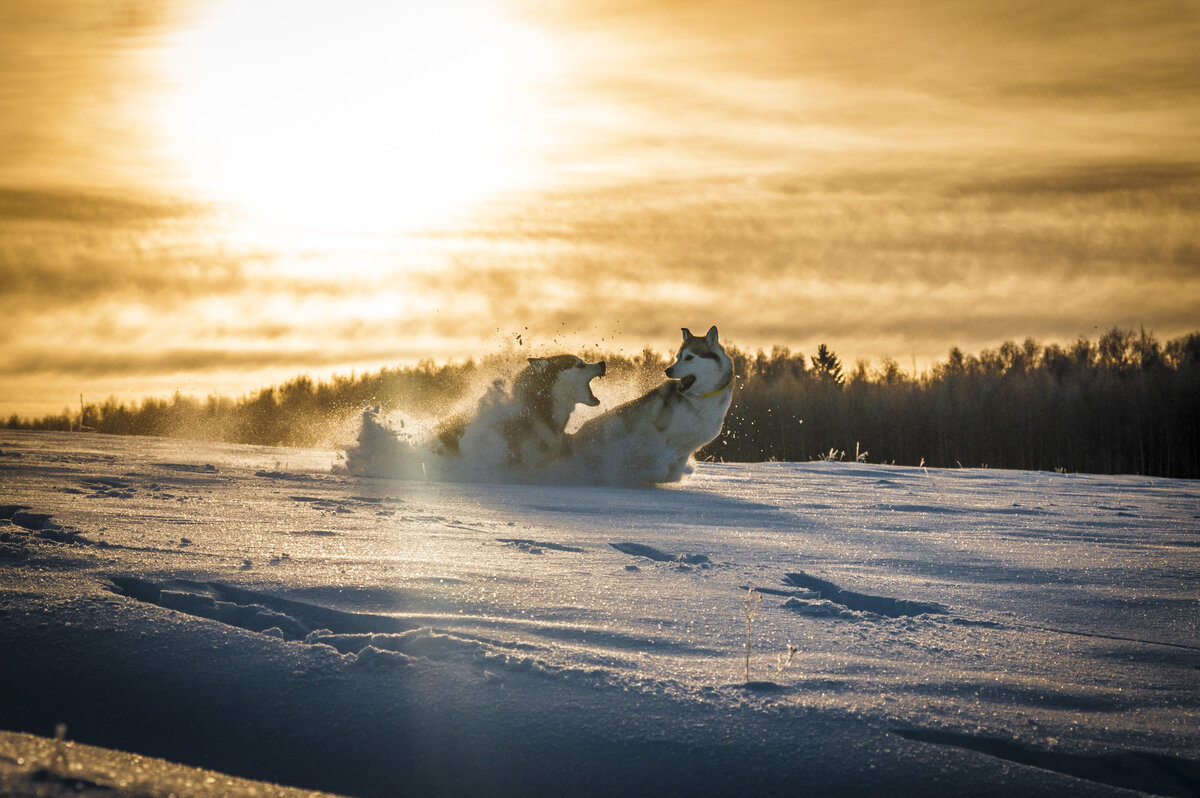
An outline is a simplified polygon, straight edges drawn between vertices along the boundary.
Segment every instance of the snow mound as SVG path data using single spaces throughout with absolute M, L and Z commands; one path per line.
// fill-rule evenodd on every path
M 455 658 L 470 659 L 482 652 L 483 646 L 477 641 L 449 634 L 439 633 L 427 626 L 405 632 L 389 634 L 338 634 L 324 629 L 310 634 L 304 639 L 305 643 L 327 645 L 343 653 L 355 653 L 361 656 L 363 650 L 368 648 L 402 654 L 414 658 L 423 658 L 433 661 L 442 661 Z
M 858 620 L 863 618 L 863 614 L 846 608 L 846 607 L 824 599 L 812 600 L 791 597 L 784 602 L 783 607 L 804 616 L 816 618 L 837 618 L 851 620 Z

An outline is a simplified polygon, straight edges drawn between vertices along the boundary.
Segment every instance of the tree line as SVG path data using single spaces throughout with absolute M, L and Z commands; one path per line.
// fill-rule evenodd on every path
M 1070 345 L 1007 342 L 998 348 L 969 356 L 957 348 L 922 375 L 907 373 L 888 357 L 876 369 L 861 361 L 847 377 L 837 356 L 823 350 L 808 360 L 782 349 L 736 359 L 739 373 L 747 375 L 726 420 L 724 434 L 701 453 L 731 461 L 865 457 L 869 461 L 942 467 L 969 466 L 1098 473 L 1125 473 L 1200 478 L 1200 332 L 1161 345 L 1147 333 L 1113 329 L 1095 341 L 1082 338 Z
M 857 459 L 908 465 L 985 467 L 1099 473 L 1124 473 L 1200 478 L 1200 331 L 1162 344 L 1144 331 L 1114 329 L 1093 340 L 1081 338 L 1069 345 L 1007 342 L 998 348 L 967 355 L 955 346 L 944 359 L 922 373 L 907 372 L 889 357 L 876 366 L 862 360 L 848 370 L 825 344 L 809 357 L 782 347 L 756 353 L 730 349 L 738 380 L 722 435 L 698 454 L 700 458 L 736 462 L 772 460 Z M 269 445 L 337 447 L 353 439 L 353 420 L 364 404 L 384 403 L 414 416 L 438 415 L 471 398 L 471 393 L 511 369 L 512 361 L 500 357 L 460 363 L 424 363 L 316 382 L 305 375 L 235 400 L 214 395 L 202 400 L 181 394 L 129 404 L 112 399 L 83 407 L 83 425 L 101 433 L 155 435 Z M 635 356 L 604 354 L 611 379 L 627 378 L 647 387 L 659 381 L 670 360 L 649 349 Z M 69 430 L 79 428 L 80 415 L 67 412 L 34 420 L 10 417 L 8 428 Z

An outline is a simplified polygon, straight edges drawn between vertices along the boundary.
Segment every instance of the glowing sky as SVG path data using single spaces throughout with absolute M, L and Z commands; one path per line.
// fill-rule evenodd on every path
M 537 0 L 101 3 L 86 0 L 7 0 L 0 16 L 0 413 L 45 414 L 86 398 L 245 391 L 304 372 L 322 375 L 431 358 L 478 357 L 521 337 L 544 353 L 574 346 L 671 350 L 680 327 L 720 326 L 724 340 L 752 349 L 779 344 L 809 352 L 825 341 L 847 361 L 890 355 L 906 365 L 1029 336 L 1065 342 L 1115 326 L 1144 326 L 1163 340 L 1200 327 L 1200 5 L 1194 2 L 904 2 Z

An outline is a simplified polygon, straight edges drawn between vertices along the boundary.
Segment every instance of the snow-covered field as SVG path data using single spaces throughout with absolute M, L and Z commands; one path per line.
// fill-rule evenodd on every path
M 333 453 L 149 439 L 5 431 L 0 443 L 0 729 L 49 735 L 62 722 L 72 740 L 288 785 L 359 795 L 1120 795 L 1128 788 L 1159 795 L 1200 795 L 1200 483 L 1159 479 L 980 470 L 940 470 L 845 463 L 701 464 L 681 485 L 652 489 L 389 481 L 335 473 Z M 0 786 L 63 785 L 66 776 L 136 794 L 224 794 L 236 788 L 153 777 L 113 782 L 117 753 L 105 768 L 69 749 L 9 734 L 0 739 Z

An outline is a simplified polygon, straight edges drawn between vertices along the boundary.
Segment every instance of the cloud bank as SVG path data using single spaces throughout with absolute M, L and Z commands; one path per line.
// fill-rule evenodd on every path
M 500 3 L 558 45 L 559 65 L 532 87 L 549 99 L 523 123 L 535 151 L 524 185 L 429 230 L 336 236 L 274 235 L 199 197 L 163 192 L 174 174 L 148 113 L 165 87 L 152 59 L 203 2 L 109 8 L 86 3 L 9 2 L 0 15 L 0 148 L 11 155 L 0 168 L 0 412 L 51 412 L 79 396 L 181 391 L 238 393 L 303 371 L 325 374 L 404 361 L 473 357 L 516 340 L 546 351 L 585 346 L 632 350 L 672 348 L 678 327 L 718 324 L 730 342 L 751 349 L 783 345 L 807 351 L 826 341 L 846 360 L 887 356 L 924 365 L 955 344 L 969 351 L 1028 336 L 1063 342 L 1112 327 L 1142 325 L 1164 339 L 1200 326 L 1200 50 L 1200 8 L 1188 2 L 847 3 L 834 7 L 805 1 Z

